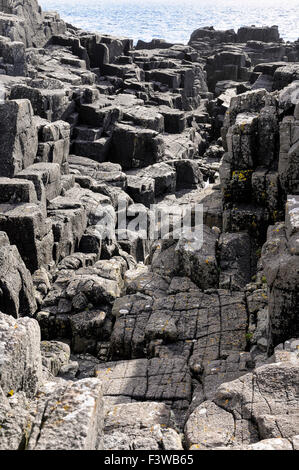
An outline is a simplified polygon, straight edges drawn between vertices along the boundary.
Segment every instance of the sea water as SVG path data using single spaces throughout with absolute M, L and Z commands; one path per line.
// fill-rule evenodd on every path
M 299 36 L 299 0 L 215 0 L 211 1 L 205 0 L 39 0 L 44 10 L 57 10 L 64 20 L 85 30 L 129 37 L 135 40 L 142 39 L 148 41 L 154 38 L 162 38 L 172 42 L 187 43 L 193 30 L 200 27 L 213 25 L 217 29 L 237 29 L 241 26 L 248 25 L 278 25 L 282 38 L 291 41 L 297 40 Z

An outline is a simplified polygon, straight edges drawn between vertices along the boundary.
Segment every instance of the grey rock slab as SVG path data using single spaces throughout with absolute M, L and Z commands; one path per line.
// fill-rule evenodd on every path
M 84 379 L 73 383 L 67 383 L 63 385 L 50 388 L 51 384 L 45 386 L 46 393 L 44 397 L 41 389 L 40 398 L 36 403 L 35 421 L 29 438 L 28 447 L 29 450 L 98 450 L 102 448 L 103 411 L 101 384 L 99 380 L 95 379 Z
M 29 398 L 33 397 L 43 380 L 42 373 L 42 365 L 40 349 L 40 330 L 36 320 L 27 318 L 15 319 L 2 313 L 0 315 L 0 346 L 1 350 L 0 365 L 0 384 L 4 394 L 13 394 L 19 391 L 24 391 Z
M 105 417 L 104 436 L 104 446 L 105 450 L 128 450 L 130 449 L 139 450 L 143 448 L 147 450 L 155 450 L 161 448 L 165 450 L 183 450 L 180 436 L 175 429 L 174 418 L 169 407 L 163 403 L 145 402 L 142 403 L 115 404 L 112 409 L 108 410 Z
M 0 146 L 1 149 L 0 154 L 1 159 L 0 172 L 1 176 L 11 177 L 15 176 L 17 172 L 33 164 L 37 151 L 38 140 L 37 129 L 33 121 L 33 111 L 29 100 L 14 100 L 5 102 L 0 105 L 0 117 L 3 128 L 1 133 Z
M 37 307 L 34 296 L 34 288 L 30 272 L 27 269 L 20 255 L 16 246 L 10 246 L 9 244 L 1 247 L 0 252 L 0 307 L 3 312 L 16 318 L 20 316 L 33 316 L 37 309 Z
M 221 408 L 211 401 L 208 401 L 203 403 L 193 411 L 186 424 L 185 429 L 185 437 L 189 450 L 203 450 L 212 449 L 216 447 L 224 447 L 228 446 L 234 436 L 235 427 L 233 415 Z

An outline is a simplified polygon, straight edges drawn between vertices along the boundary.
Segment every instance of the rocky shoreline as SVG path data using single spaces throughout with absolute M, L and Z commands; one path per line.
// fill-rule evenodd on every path
M 0 450 L 206 450 L 210 449 L 255 450 L 299 450 L 299 314 L 299 41 L 284 43 L 276 27 L 244 27 L 236 31 L 217 31 L 210 27 L 194 30 L 188 45 L 172 44 L 156 39 L 149 43 L 139 41 L 134 48 L 132 40 L 83 31 L 63 22 L 57 13 L 43 12 L 35 0 L 0 0 Z M 183 235 L 177 241 L 173 226 L 166 237 L 153 241 L 130 229 L 137 213 L 147 218 L 154 203 L 162 213 L 174 207 L 193 209 L 203 204 L 203 247 L 192 249 Z M 127 225 L 123 227 L 119 222 L 122 211 L 126 211 Z M 118 238 L 105 237 L 107 226 L 110 234 L 117 230 Z

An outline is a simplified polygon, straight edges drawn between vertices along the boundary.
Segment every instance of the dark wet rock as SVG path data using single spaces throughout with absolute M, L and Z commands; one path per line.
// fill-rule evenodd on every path
M 246 233 L 235 233 L 233 234 L 225 233 L 220 236 L 219 242 L 220 256 L 220 270 L 221 270 L 219 283 L 220 287 L 233 290 L 241 290 L 245 285 L 249 283 L 255 269 L 251 268 L 252 263 L 251 256 L 251 244 L 249 235 Z
M 6 203 L 16 204 L 19 203 L 37 203 L 37 195 L 33 183 L 28 181 L 24 181 L 16 178 L 10 178 L 0 177 L 0 189 L 1 193 L 0 200 L 1 204 Z
M 246 67 L 250 67 L 250 60 L 246 53 L 237 51 L 220 52 L 211 57 L 207 61 L 207 74 L 209 89 L 214 90 L 217 82 L 225 80 L 230 80 L 235 81 L 242 80 L 244 81 L 249 78 L 249 74 L 247 71 Z
M 165 106 L 159 106 L 159 112 L 163 115 L 164 119 L 165 132 L 170 133 L 176 134 L 180 133 L 184 131 L 186 127 L 186 119 L 185 115 L 182 111 Z
M 232 30 L 228 30 L 224 31 L 216 30 L 212 26 L 200 28 L 194 31 L 191 36 L 189 44 L 194 45 L 191 43 L 207 40 L 216 43 L 230 43 L 236 41 L 236 33 Z
M 120 163 L 124 169 L 130 169 L 134 167 L 144 167 L 157 162 L 161 160 L 163 155 L 164 149 L 163 141 L 162 140 L 156 131 L 126 124 L 118 124 L 114 130 L 112 138 L 111 149 L 111 158 L 116 163 Z
M 0 222 L 1 230 L 5 231 L 8 235 L 11 243 L 17 246 L 18 250 L 28 269 L 33 272 L 43 266 L 48 267 L 52 262 L 53 236 L 51 225 L 51 221 L 47 218 L 45 218 L 41 210 L 36 204 L 24 203 L 22 204 L 2 204 L 0 208 Z
M 168 161 L 168 165 L 169 164 L 173 165 L 176 171 L 176 191 L 179 191 L 183 189 L 186 189 L 202 187 L 204 185 L 203 180 L 203 176 L 201 171 L 200 166 L 197 161 L 189 160 L 176 160 L 174 161 Z
M 148 207 L 155 202 L 155 181 L 153 178 L 144 176 L 141 178 L 137 175 L 131 174 L 127 174 L 127 191 L 128 193 L 136 203 L 141 203 Z
M 251 40 L 267 42 L 278 42 L 280 38 L 279 32 L 277 26 L 267 27 L 260 27 L 253 26 L 249 27 L 242 27 L 238 30 L 237 35 L 237 42 L 243 43 Z

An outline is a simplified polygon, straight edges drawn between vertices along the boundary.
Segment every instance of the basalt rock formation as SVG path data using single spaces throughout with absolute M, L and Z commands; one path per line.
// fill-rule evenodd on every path
M 299 225 L 299 42 L 284 43 L 276 26 L 223 31 L 208 27 L 195 30 L 188 45 L 170 44 L 161 40 L 139 41 L 135 48 L 131 39 L 83 31 L 63 22 L 56 13 L 43 13 L 35 0 L 1 1 L 0 6 L 0 144 L 0 449 L 56 450 L 61 449 L 151 450 L 212 449 L 290 450 L 299 448 L 299 325 L 298 321 Z M 158 237 L 147 233 L 154 207 L 160 212 Z M 178 225 L 190 214 L 191 233 L 178 232 Z M 165 215 L 175 209 L 169 225 Z M 202 204 L 202 219 L 197 217 L 198 206 Z

